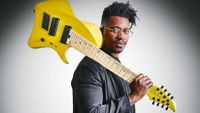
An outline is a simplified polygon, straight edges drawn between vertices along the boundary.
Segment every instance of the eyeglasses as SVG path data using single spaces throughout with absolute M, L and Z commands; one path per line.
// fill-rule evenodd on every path
M 119 34 L 122 32 L 122 29 L 121 29 L 117 27 L 110 28 L 108 27 L 103 27 L 106 29 L 114 33 Z M 124 34 L 129 35 L 130 35 L 134 32 L 129 29 L 125 29 L 124 31 L 123 29 Z

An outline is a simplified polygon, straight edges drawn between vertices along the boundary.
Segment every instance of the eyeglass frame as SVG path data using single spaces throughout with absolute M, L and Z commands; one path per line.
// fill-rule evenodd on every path
M 107 27 L 103 27 L 106 29 L 110 31 L 119 35 L 122 31 L 122 30 L 123 29 L 121 29 L 117 27 L 111 27 L 113 28 Z M 123 30 L 123 33 L 127 35 L 132 34 L 134 32 L 129 29 L 124 29 L 126 30 Z

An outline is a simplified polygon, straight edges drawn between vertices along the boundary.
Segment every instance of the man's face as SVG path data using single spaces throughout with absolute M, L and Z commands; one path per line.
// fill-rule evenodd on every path
M 111 16 L 108 20 L 106 24 L 105 24 L 103 28 L 101 28 L 103 36 L 103 48 L 107 50 L 106 51 L 116 54 L 121 53 L 124 49 L 128 41 L 128 34 L 124 33 L 127 31 L 131 28 L 131 24 L 127 18 L 116 16 Z M 118 31 L 118 33 L 116 32 L 114 31 Z

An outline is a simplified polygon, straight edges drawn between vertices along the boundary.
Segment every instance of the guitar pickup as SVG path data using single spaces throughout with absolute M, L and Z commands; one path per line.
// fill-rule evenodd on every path
M 50 28 L 49 33 L 49 35 L 54 36 L 55 36 L 57 29 L 59 21 L 59 18 L 57 18 L 53 17 Z
M 72 27 L 67 25 L 65 25 L 62 35 L 60 42 L 66 44 L 67 38 L 71 37 L 70 36 L 69 33 Z
M 47 31 L 48 31 L 50 19 L 49 13 L 48 15 L 45 11 L 43 14 L 42 24 L 42 28 L 46 30 Z

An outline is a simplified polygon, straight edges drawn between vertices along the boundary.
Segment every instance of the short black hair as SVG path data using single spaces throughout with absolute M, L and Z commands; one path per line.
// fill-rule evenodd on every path
M 132 8 L 129 2 L 125 3 L 119 2 L 113 2 L 112 4 L 105 8 L 102 15 L 101 26 L 103 26 L 106 21 L 107 23 L 107 19 L 108 20 L 110 16 L 118 16 L 127 18 L 129 21 L 130 23 L 131 21 L 132 25 L 136 25 L 136 19 L 137 17 L 136 13 L 137 11 Z

